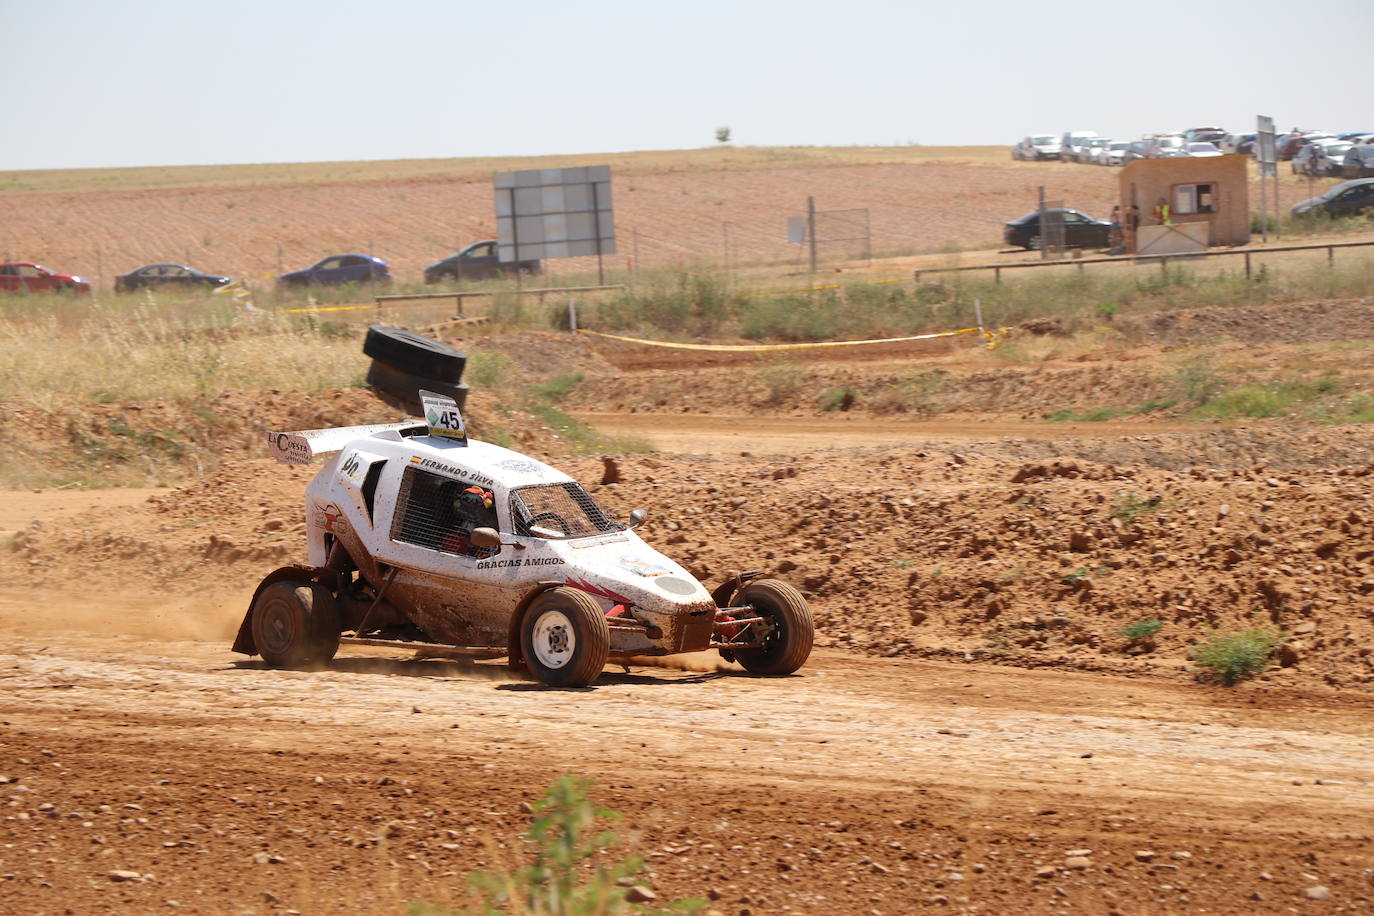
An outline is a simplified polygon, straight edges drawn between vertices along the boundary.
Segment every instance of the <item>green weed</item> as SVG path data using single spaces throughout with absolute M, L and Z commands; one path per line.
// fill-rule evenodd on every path
M 555 404 L 563 402 L 584 379 L 583 372 L 566 372 L 552 376 L 545 380 L 531 386 L 530 390 L 533 395 L 548 403 Z
M 1110 517 L 1118 519 L 1128 525 L 1132 525 L 1143 516 L 1158 511 L 1163 505 L 1162 497 L 1156 494 L 1145 499 L 1133 492 L 1129 492 L 1115 502 L 1110 513 Z
M 1133 643 L 1149 639 L 1156 635 L 1163 628 L 1163 622 L 1158 619 L 1132 621 L 1117 631 Z
M 1189 658 L 1204 671 L 1204 676 L 1230 686 L 1242 679 L 1252 677 L 1265 670 L 1274 651 L 1282 644 L 1284 637 L 1279 631 L 1266 627 L 1257 627 L 1249 630 L 1227 633 L 1215 631 L 1189 650 Z
M 620 820 L 615 812 L 593 804 L 585 794 L 591 782 L 564 775 L 533 806 L 534 818 L 523 838 L 532 858 L 529 865 L 504 871 L 475 872 L 467 876 L 478 905 L 461 909 L 419 902 L 408 905 L 407 916 L 493 916 L 506 913 L 522 916 L 611 916 L 615 914 L 697 914 L 706 908 L 705 900 L 693 899 L 674 900 L 662 908 L 628 901 L 628 886 L 646 882 L 644 857 L 634 854 L 608 864 L 600 864 L 603 854 L 621 842 L 613 830 L 598 830 L 598 822 Z
M 822 392 L 817 398 L 818 405 L 822 411 L 830 412 L 837 411 L 848 411 L 854 404 L 858 396 L 851 388 L 832 388 Z
M 801 371 L 795 361 L 783 356 L 771 356 L 760 359 L 753 372 L 755 378 L 766 390 L 766 404 L 773 405 L 783 403 L 796 393 L 801 384 Z
M 530 404 L 526 409 L 560 434 L 576 454 L 636 453 L 653 451 L 647 442 L 634 437 L 607 436 L 550 404 Z

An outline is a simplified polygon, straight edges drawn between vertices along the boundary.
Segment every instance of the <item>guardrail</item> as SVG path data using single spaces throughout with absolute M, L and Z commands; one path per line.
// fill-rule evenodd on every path
M 464 299 L 505 294 L 524 295 L 537 295 L 540 306 L 548 294 L 556 294 L 617 289 L 625 289 L 625 284 L 541 288 L 493 291 L 461 291 L 453 292 L 383 295 L 374 296 L 374 304 L 380 317 L 384 303 L 407 300 L 456 299 L 457 318 L 461 319 L 467 317 L 464 312 Z
M 916 269 L 912 278 L 918 282 L 924 274 L 984 270 L 993 270 L 995 282 L 1000 285 L 1002 270 L 1056 267 L 1075 265 L 1081 270 L 1087 264 L 1159 262 L 1162 270 L 1167 271 L 1169 261 L 1198 259 L 1211 257 L 1244 256 L 1246 278 L 1252 277 L 1252 256 L 1280 252 L 1327 249 L 1328 263 L 1334 263 L 1334 249 L 1373 246 L 1374 241 L 1298 245 L 1241 250 L 1211 251 L 1172 254 L 1082 258 L 1043 262 L 1009 262 L 1005 263 Z

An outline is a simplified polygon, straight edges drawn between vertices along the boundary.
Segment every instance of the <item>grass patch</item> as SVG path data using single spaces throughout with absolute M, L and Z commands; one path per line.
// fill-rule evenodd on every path
M 1210 396 L 1191 411 L 1194 417 L 1222 419 L 1283 417 L 1300 413 L 1313 402 L 1339 392 L 1340 382 L 1332 377 L 1315 380 L 1280 380 L 1264 383 L 1244 384 Z
M 636 437 L 607 436 L 550 404 L 533 404 L 526 406 L 527 410 L 561 435 L 575 454 L 582 455 L 616 453 L 643 453 L 652 451 L 652 447 L 645 441 Z
M 795 359 L 782 355 L 769 355 L 760 358 L 753 371 L 754 378 L 765 390 L 765 404 L 774 405 L 783 403 L 796 394 L 801 385 L 802 372 Z
M 938 397 L 949 383 L 949 373 L 945 370 L 933 369 L 913 373 L 903 376 L 884 386 L 866 400 L 869 405 L 877 413 L 904 413 L 927 414 L 936 412 L 939 405 Z
M 1117 519 L 1128 525 L 1133 525 L 1142 517 L 1160 510 L 1163 505 L 1162 497 L 1156 494 L 1143 499 L 1139 494 L 1130 491 L 1117 500 L 1109 513 L 1110 517 Z
M 1226 633 L 1215 631 L 1189 650 L 1189 657 L 1203 672 L 1204 677 L 1230 686 L 1241 680 L 1255 676 L 1267 668 L 1271 657 L 1285 639 L 1278 630 L 1266 627 L 1257 627 L 1249 630 Z
M 495 390 L 505 387 L 509 382 L 515 368 L 513 360 L 505 354 L 498 351 L 477 351 L 469 354 L 465 368 L 465 378 L 470 385 L 487 390 Z
M 533 806 L 534 819 L 523 837 L 530 857 L 530 864 L 499 871 L 474 872 L 467 877 L 475 898 L 472 906 L 460 908 L 424 903 L 411 903 L 406 910 L 408 916 L 473 916 L 506 913 L 528 916 L 607 916 L 618 913 L 697 914 L 706 908 L 705 900 L 687 899 L 671 901 L 662 906 L 633 902 L 627 896 L 633 886 L 648 887 L 644 857 L 634 854 L 606 864 L 604 853 L 621 842 L 612 830 L 598 830 L 598 822 L 620 820 L 619 814 L 593 804 L 585 794 L 591 782 L 564 775 Z
M 554 404 L 562 403 L 585 378 L 582 372 L 565 372 L 550 377 L 541 382 L 531 385 L 529 390 L 534 396 L 547 403 Z
M 857 393 L 848 388 L 832 388 L 822 392 L 817 398 L 817 402 L 820 409 L 825 412 L 846 411 L 852 408 L 858 397 Z
M 1163 621 L 1155 619 L 1133 621 L 1122 627 L 1118 632 L 1131 642 L 1135 643 L 1150 639 L 1156 635 L 1163 627 Z

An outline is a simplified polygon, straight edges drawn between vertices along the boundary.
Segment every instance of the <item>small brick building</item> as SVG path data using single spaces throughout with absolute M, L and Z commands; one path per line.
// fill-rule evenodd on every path
M 1248 198 L 1248 166 L 1250 156 L 1232 154 L 1204 158 L 1182 158 L 1138 159 L 1125 166 L 1119 177 L 1119 203 L 1123 214 L 1129 213 L 1132 203 L 1138 207 L 1141 227 L 1160 223 L 1152 214 L 1160 198 L 1169 201 L 1172 224 L 1209 223 L 1209 245 L 1239 245 L 1248 243 L 1250 238 L 1250 216 Z

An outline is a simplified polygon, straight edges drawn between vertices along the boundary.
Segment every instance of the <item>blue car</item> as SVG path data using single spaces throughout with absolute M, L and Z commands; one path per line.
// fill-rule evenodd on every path
M 326 257 L 311 267 L 283 274 L 276 279 L 279 287 L 318 285 L 322 286 L 372 282 L 390 283 L 391 277 L 387 262 L 370 255 L 358 254 L 346 254 Z

